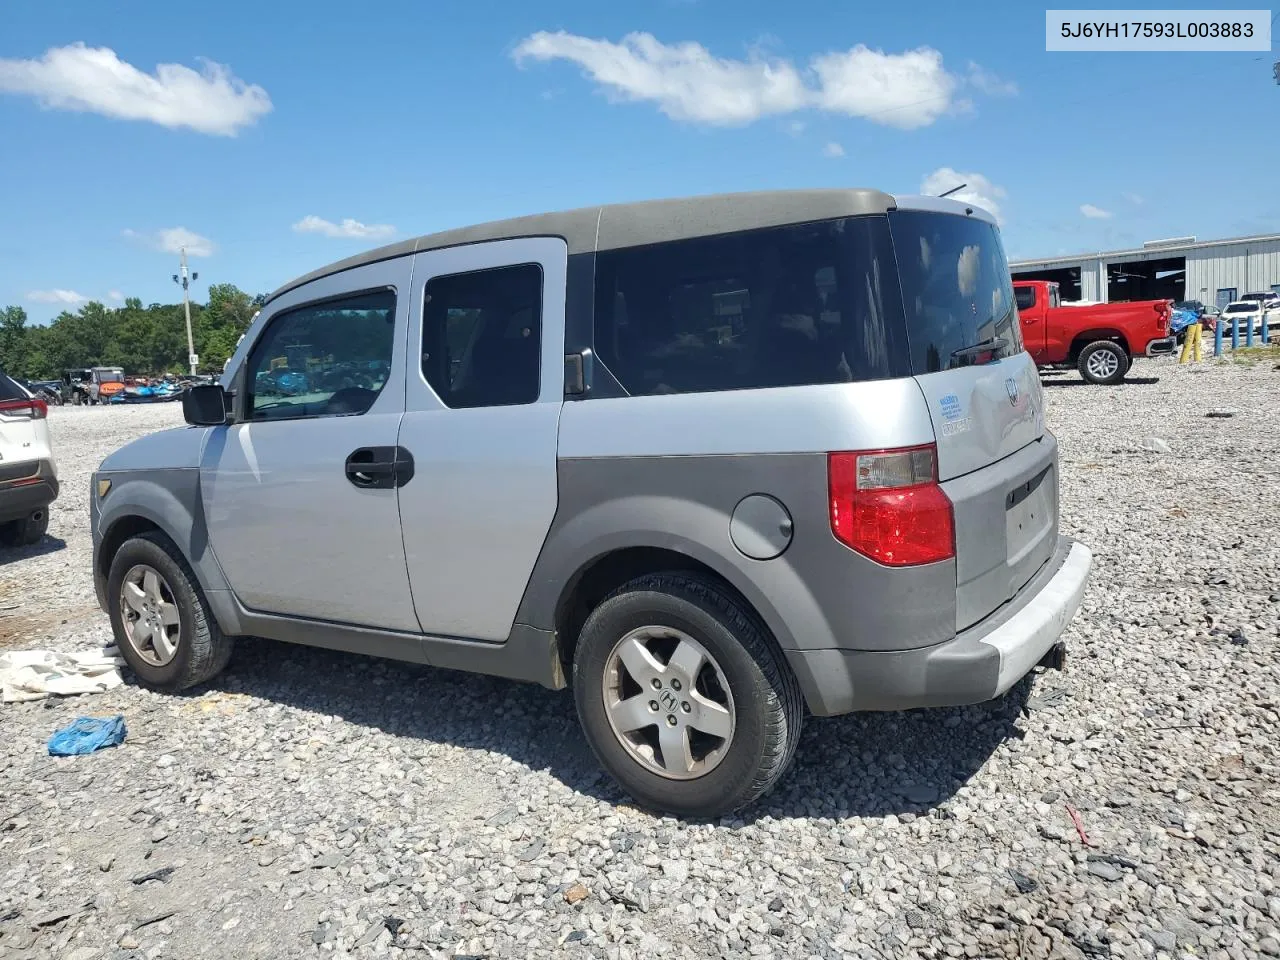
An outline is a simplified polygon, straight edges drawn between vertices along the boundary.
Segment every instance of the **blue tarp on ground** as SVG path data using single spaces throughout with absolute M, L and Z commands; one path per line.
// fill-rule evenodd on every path
M 56 731 L 48 740 L 48 753 L 52 756 L 69 756 L 90 754 L 100 749 L 118 745 L 124 741 L 127 733 L 124 716 L 118 715 L 107 718 L 78 717 L 73 723 Z
M 1172 311 L 1170 323 L 1170 332 L 1175 335 L 1192 324 L 1199 321 L 1199 315 L 1195 310 L 1185 309 L 1176 309 Z

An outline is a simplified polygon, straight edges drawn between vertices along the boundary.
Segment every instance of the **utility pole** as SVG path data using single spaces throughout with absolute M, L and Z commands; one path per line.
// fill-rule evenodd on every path
M 197 375 L 198 357 L 195 352 L 194 347 L 191 320 L 189 294 L 189 282 L 198 279 L 198 272 L 190 274 L 188 279 L 188 272 L 185 245 L 181 249 L 181 259 L 180 274 L 173 275 L 173 281 L 183 288 L 185 318 L 190 370 L 192 376 Z

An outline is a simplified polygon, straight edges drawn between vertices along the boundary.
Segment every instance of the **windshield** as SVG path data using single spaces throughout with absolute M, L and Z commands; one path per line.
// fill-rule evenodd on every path
M 1253 302 L 1237 302 L 1229 305 L 1224 312 L 1227 313 L 1251 313 L 1258 311 L 1258 304 Z
M 1023 350 L 1010 273 L 997 229 L 988 222 L 971 217 L 916 211 L 897 211 L 889 217 L 902 288 L 913 373 L 920 374 L 945 370 L 1012 356 Z M 987 351 L 970 349 L 980 345 L 989 345 Z

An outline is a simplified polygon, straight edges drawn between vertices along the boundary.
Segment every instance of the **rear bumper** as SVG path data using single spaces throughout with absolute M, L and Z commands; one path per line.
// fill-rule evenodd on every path
M 1148 357 L 1163 356 L 1172 354 L 1177 349 L 1177 339 L 1175 335 L 1150 341 L 1146 346 L 1145 355 Z
M 947 642 L 919 649 L 884 652 L 837 650 L 789 651 L 786 655 L 800 682 L 811 712 L 821 717 L 868 710 L 901 710 L 922 707 L 952 706 L 983 702 L 1003 695 L 1023 677 L 1059 642 L 1059 637 L 1079 607 L 1089 576 L 1093 556 L 1086 546 L 1061 536 L 1050 560 L 1012 602 Z
M 38 464 L 35 474 L 16 481 L 8 481 L 0 482 L 0 524 L 26 517 L 34 511 L 44 507 L 56 499 L 59 493 L 59 485 L 52 463 L 47 460 L 41 460 Z

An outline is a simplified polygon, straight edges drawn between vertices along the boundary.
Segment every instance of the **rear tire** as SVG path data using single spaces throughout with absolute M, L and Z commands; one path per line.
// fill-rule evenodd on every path
M 603 767 L 642 805 L 683 816 L 715 818 L 751 803 L 772 788 L 790 765 L 799 737 L 804 714 L 798 682 L 755 615 L 719 583 L 706 577 L 674 572 L 642 576 L 621 587 L 596 607 L 583 626 L 572 665 L 575 701 L 586 738 Z M 639 719 L 627 721 L 624 715 L 626 703 L 635 703 Z M 639 677 L 631 668 L 634 663 L 655 671 Z M 635 642 L 644 645 L 650 656 L 636 655 Z M 669 759 L 662 744 L 674 745 Z M 706 732 L 719 728 L 727 737 Z
M 175 693 L 211 679 L 226 667 L 234 646 L 234 638 L 223 634 L 210 611 L 197 580 L 176 546 L 163 534 L 151 532 L 127 540 L 112 558 L 107 583 L 108 608 L 117 645 L 123 658 L 145 687 L 162 692 Z M 127 603 L 123 594 L 127 579 L 144 590 L 133 592 L 134 601 Z M 146 585 L 155 585 L 154 598 L 149 597 Z M 157 576 L 155 580 L 148 579 L 147 571 Z M 157 639 L 157 631 L 163 632 L 163 639 Z M 152 615 L 155 623 L 147 622 Z
M 31 546 L 39 543 L 46 533 L 48 526 L 48 507 L 41 507 L 23 518 L 0 525 L 0 545 L 11 547 Z
M 1087 382 L 1102 385 L 1110 385 L 1118 383 L 1123 380 L 1130 366 L 1130 358 L 1123 347 L 1111 340 L 1099 340 L 1086 345 L 1080 352 L 1077 363 L 1078 371 Z

